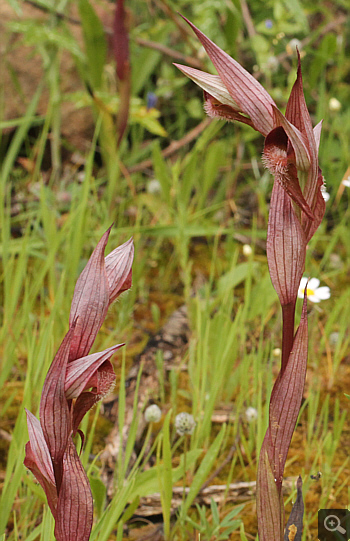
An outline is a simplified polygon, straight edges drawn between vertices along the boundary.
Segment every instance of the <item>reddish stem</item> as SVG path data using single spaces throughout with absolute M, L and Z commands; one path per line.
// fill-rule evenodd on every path
M 288 362 L 289 356 L 293 346 L 294 335 L 295 307 L 296 303 L 295 301 L 282 306 L 282 319 L 283 323 L 282 334 L 282 354 L 281 371 L 281 375 L 283 374 L 286 366 Z

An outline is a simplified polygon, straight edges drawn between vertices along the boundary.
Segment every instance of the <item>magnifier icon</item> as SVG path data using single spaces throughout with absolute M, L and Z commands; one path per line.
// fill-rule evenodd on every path
M 337 531 L 342 534 L 346 534 L 346 530 L 340 525 L 340 518 L 335 515 L 328 515 L 324 520 L 324 526 L 328 531 L 333 532 Z

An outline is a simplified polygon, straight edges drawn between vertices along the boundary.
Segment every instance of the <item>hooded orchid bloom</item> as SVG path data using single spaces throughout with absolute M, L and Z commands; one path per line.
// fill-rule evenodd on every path
M 93 503 L 88 479 L 78 455 L 71 436 L 77 433 L 80 422 L 88 410 L 99 400 L 108 393 L 115 382 L 115 375 L 110 358 L 123 344 L 113 346 L 101 352 L 87 355 L 105 318 L 108 307 L 114 299 L 131 286 L 132 266 L 134 249 L 132 239 L 115 249 L 105 259 L 104 252 L 110 232 L 110 228 L 102 237 L 77 282 L 71 307 L 69 329 L 49 369 L 43 388 L 40 405 L 40 421 L 27 410 L 27 420 L 29 436 L 24 464 L 30 469 L 44 489 L 50 508 L 55 520 L 55 536 L 58 541 L 88 541 L 91 531 L 93 515 Z
M 265 136 L 263 163 L 274 176 L 275 181 L 271 199 L 267 239 L 267 256 L 272 283 L 278 295 L 284 312 L 289 311 L 289 321 L 294 314 L 299 285 L 304 270 L 306 246 L 320 224 L 325 211 L 325 202 L 322 195 L 323 179 L 318 163 L 318 153 L 321 131 L 321 122 L 313 128 L 304 97 L 300 60 L 298 55 L 297 78 L 290 95 L 285 115 L 280 112 L 272 98 L 259 82 L 237 62 L 222 50 L 189 21 L 184 18 L 191 27 L 202 44 L 218 73 L 214 75 L 186 66 L 175 64 L 181 71 L 204 90 L 205 110 L 211 116 L 246 123 Z M 283 368 L 287 361 L 293 338 L 292 326 L 290 320 L 287 326 L 289 335 L 282 357 Z
M 212 75 L 196 69 L 174 64 L 204 90 L 205 110 L 210 116 L 245 123 L 261 133 L 265 138 L 263 162 L 275 178 L 270 205 L 267 239 L 267 256 L 271 280 L 280 300 L 283 320 L 281 370 L 272 391 L 269 412 L 269 424 L 261 449 L 258 470 L 257 493 L 257 506 L 259 537 L 260 541 L 289 540 L 288 531 L 284 532 L 284 514 L 282 484 L 285 462 L 300 408 L 306 374 L 308 341 L 307 334 L 307 309 L 305 293 L 301 319 L 298 331 L 294 335 L 295 309 L 299 286 L 304 269 L 307 244 L 322 220 L 325 210 L 325 202 L 322 194 L 323 178 L 318 165 L 318 153 L 321 131 L 321 122 L 313 128 L 304 98 L 300 59 L 298 54 L 297 78 L 290 95 L 284 115 L 280 112 L 272 98 L 254 77 L 208 38 L 189 21 L 185 19 L 194 31 L 217 70 L 218 75 Z M 287 525 L 295 534 L 294 541 L 301 541 L 303 504 L 300 479 L 298 483 L 298 498 Z
M 238 121 L 249 125 L 266 137 L 263 159 L 266 166 L 296 205 L 295 209 L 297 213 L 308 241 L 318 226 L 325 210 L 324 202 L 321 201 L 321 188 L 323 180 L 318 167 L 318 151 L 321 129 L 321 123 L 312 128 L 311 120 L 304 100 L 300 62 L 299 58 L 297 78 L 290 97 L 285 116 L 280 112 L 272 98 L 259 82 L 237 62 L 215 44 L 188 20 L 184 18 L 191 27 L 201 42 L 219 75 L 213 75 L 191 67 L 175 64 L 181 71 L 204 90 L 205 108 L 207 115 L 233 121 Z M 303 210 L 302 216 L 296 207 Z

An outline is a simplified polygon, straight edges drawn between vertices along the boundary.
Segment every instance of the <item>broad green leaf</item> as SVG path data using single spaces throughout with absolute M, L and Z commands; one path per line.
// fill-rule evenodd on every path
M 166 137 L 167 133 L 160 123 L 157 119 L 160 115 L 159 111 L 156 109 L 148 109 L 144 106 L 139 106 L 136 110 L 135 107 L 131 113 L 130 120 L 131 124 L 137 123 L 147 129 L 149 132 L 162 137 Z
M 40 541 L 50 541 L 53 539 L 54 527 L 54 523 L 55 525 L 54 519 L 47 505 L 46 507 L 45 505 L 44 510 L 43 517 L 41 527 L 41 532 Z
M 95 511 L 97 512 L 98 517 L 100 517 L 103 511 L 103 506 L 104 508 L 106 497 L 106 487 L 104 483 L 100 479 L 95 476 L 90 475 L 89 478 L 90 485 L 93 496 L 94 502 Z
M 163 462 L 161 463 L 157 462 L 157 473 L 159 481 L 164 525 L 164 534 L 166 539 L 168 539 L 170 535 L 170 519 L 171 509 L 172 489 L 173 485 L 172 476 L 171 450 L 169 425 L 172 411 L 171 409 L 167 414 L 163 424 L 162 439 L 162 456 Z
M 157 473 L 157 467 L 153 467 L 148 470 L 137 475 L 133 489 L 130 495 L 130 500 L 134 499 L 138 495 L 141 497 L 158 492 L 160 491 Z M 195 449 L 188 452 L 186 458 L 186 469 L 191 468 L 202 454 L 203 453 L 202 449 Z M 184 458 L 182 454 L 180 461 L 180 465 L 172 470 L 172 480 L 174 484 L 182 478 L 184 474 Z M 163 464 L 158 467 L 163 468 Z
M 106 61 L 107 47 L 104 29 L 102 24 L 88 0 L 79 0 L 79 11 L 81 19 L 85 45 L 85 49 L 88 63 L 88 68 L 90 83 L 94 89 L 100 88 L 102 84 L 102 77 L 104 66 Z
M 245 262 L 238 265 L 234 268 L 220 277 L 218 281 L 218 290 L 219 294 L 223 294 L 224 291 L 231 289 L 233 289 L 247 278 L 248 275 L 253 274 L 255 270 L 259 267 L 259 264 L 255 262 Z
M 206 453 L 195 475 L 193 480 L 188 494 L 185 501 L 182 511 L 184 513 L 186 513 L 193 502 L 201 487 L 205 481 L 216 459 L 220 449 L 225 434 L 226 428 L 225 423 L 217 436 Z
M 171 186 L 171 175 L 168 167 L 161 153 L 160 148 L 158 143 L 153 144 L 152 158 L 153 156 L 153 162 L 156 178 L 160 182 L 164 198 L 169 205 L 171 204 L 170 190 Z
M 121 520 L 124 524 L 129 520 L 130 520 L 138 507 L 139 506 L 140 498 L 139 496 L 136 496 L 134 500 L 127 508 L 121 519 Z

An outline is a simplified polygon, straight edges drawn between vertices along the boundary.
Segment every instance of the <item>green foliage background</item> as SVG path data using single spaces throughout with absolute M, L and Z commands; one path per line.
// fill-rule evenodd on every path
M 314 124 L 324 118 L 319 160 L 330 196 L 324 222 L 309 245 L 305 272 L 331 288 L 331 299 L 309 307 L 310 351 L 305 400 L 286 468 L 286 476 L 303 475 L 306 509 L 303 539 L 315 539 L 318 508 L 348 506 L 350 430 L 346 416 L 350 381 L 349 370 L 350 263 L 349 190 L 341 181 L 350 175 L 350 73 L 349 10 L 346 0 L 328 2 L 261 0 L 144 1 L 132 0 L 126 3 L 132 77 L 129 125 L 121 146 L 117 148 L 116 118 L 120 104 L 115 68 L 105 27 L 112 29 L 113 8 L 93 0 L 38 0 L 30 17 L 20 17 L 27 4 L 18 0 L 6 0 L 15 14 L 5 30 L 17 38 L 8 47 L 31 46 L 24 59 L 30 71 L 32 54 L 41 56 L 42 75 L 34 95 L 25 97 L 26 111 L 19 119 L 6 117 L 6 101 L 2 106 L 0 158 L 1 289 L 0 440 L 1 497 L 0 506 L 0 535 L 2 539 L 51 540 L 53 524 L 41 489 L 22 465 L 27 438 L 24 407 L 37 413 L 43 380 L 56 350 L 67 329 L 70 304 L 76 280 L 101 234 L 114 222 L 109 245 L 111 249 L 133 234 L 136 248 L 132 289 L 112 308 L 95 344 L 96 350 L 126 340 L 125 358 L 114 361 L 123 405 L 125 372 L 147 341 L 149 333 L 155 333 L 176 307 L 187 304 L 191 333 L 189 349 L 181 368 L 174 366 L 165 378 L 159 402 L 166 417 L 157 436 L 150 432 L 147 437 L 154 443 L 152 469 L 143 457 L 137 467 L 127 470 L 139 420 L 136 402 L 125 455 L 119 455 L 116 468 L 117 492 L 107 509 L 98 456 L 107 432 L 97 409 L 90 414 L 90 432 L 82 458 L 91 478 L 96 506 L 96 522 L 91 539 L 108 540 L 123 538 L 123 525 L 137 506 L 139 496 L 161 491 L 165 533 L 175 539 L 195 539 L 196 523 L 203 539 L 215 538 L 251 539 L 256 537 L 254 498 L 249 498 L 231 530 L 232 503 L 196 509 L 190 507 L 200 488 L 238 440 L 232 461 L 222 470 L 216 482 L 255 481 L 257 457 L 267 423 L 269 392 L 278 370 L 280 339 L 280 313 L 268 274 L 264 245 L 272 180 L 261 164 L 262 137 L 246 126 L 215 121 L 204 123 L 201 91 L 171 64 L 190 60 L 214 73 L 205 53 L 178 14 L 178 10 L 257 77 L 283 111 L 296 74 L 292 40 L 299 40 L 306 98 Z M 93 136 L 78 153 L 62 134 L 62 107 L 65 102 L 90 109 L 93 119 Z M 174 415 L 184 409 L 193 413 L 198 425 L 186 448 L 184 442 L 176 442 L 173 427 Z M 177 518 L 169 516 L 171 490 L 174 482 L 193 482 Z M 67 77 L 61 60 L 68 52 L 82 84 L 71 92 L 62 90 L 62 78 Z M 221 430 L 212 420 L 213 412 L 228 407 L 233 419 Z M 250 406 L 258 411 L 257 421 L 248 424 L 243 413 Z M 48 93 L 45 114 L 36 114 L 43 91 Z M 150 92 L 157 97 L 156 108 L 147 108 Z M 26 94 L 14 72 L 12 76 L 20 95 Z M 82 41 L 76 38 L 73 28 L 82 25 Z M 242 244 L 250 244 L 253 254 L 244 256 Z M 317 482 L 309 478 L 320 470 L 323 475 Z M 339 109 L 332 107 L 332 98 L 338 99 Z M 125 422 L 120 412 L 119 430 Z M 188 136 L 196 128 L 197 137 Z

